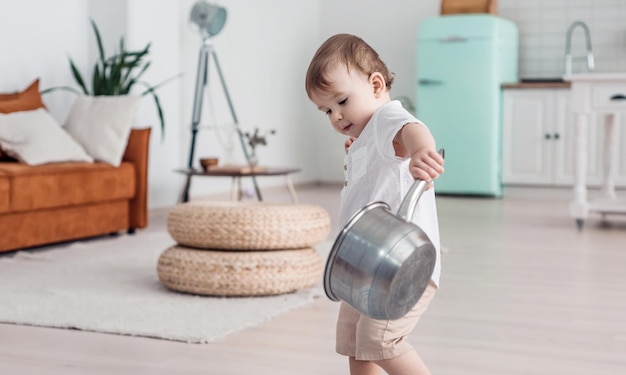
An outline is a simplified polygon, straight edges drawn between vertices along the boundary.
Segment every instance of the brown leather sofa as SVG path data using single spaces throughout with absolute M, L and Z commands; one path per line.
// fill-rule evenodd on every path
M 132 130 L 122 163 L 118 168 L 104 163 L 56 163 L 34 166 L 13 162 L 0 162 L 0 252 L 9 251 L 113 233 L 124 230 L 132 233 L 138 228 L 144 228 L 148 224 L 147 201 L 147 175 L 150 128 Z

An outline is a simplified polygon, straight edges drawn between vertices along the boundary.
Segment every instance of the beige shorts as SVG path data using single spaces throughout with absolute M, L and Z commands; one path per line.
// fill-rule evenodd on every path
M 437 288 L 432 280 L 415 306 L 402 318 L 389 321 L 372 319 L 363 315 L 346 303 L 341 303 L 337 324 L 336 337 L 336 350 L 339 354 L 355 358 L 359 360 L 368 360 L 373 361 L 394 358 L 411 350 L 412 346 L 407 342 L 406 337 L 414 328 L 436 293 Z

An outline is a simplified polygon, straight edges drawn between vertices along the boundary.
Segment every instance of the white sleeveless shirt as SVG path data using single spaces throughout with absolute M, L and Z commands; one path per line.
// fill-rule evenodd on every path
M 351 145 L 345 159 L 344 171 L 345 175 L 345 182 L 341 193 L 340 228 L 344 227 L 355 213 L 367 205 L 374 202 L 385 202 L 390 206 L 391 212 L 395 214 L 398 210 L 402 201 L 415 180 L 410 173 L 408 168 L 410 157 L 402 158 L 397 157 L 392 143 L 394 138 L 404 125 L 408 123 L 417 123 L 426 126 L 404 109 L 399 101 L 395 100 L 381 107 L 376 111 L 359 136 Z M 418 202 L 412 221 L 424 231 L 435 247 L 437 256 L 432 278 L 434 284 L 439 285 L 441 268 L 439 231 L 434 189 L 431 188 L 423 193 Z

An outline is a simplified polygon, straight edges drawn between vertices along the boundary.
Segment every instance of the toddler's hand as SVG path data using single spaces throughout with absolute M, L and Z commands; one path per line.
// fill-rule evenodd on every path
M 417 179 L 420 179 L 431 182 L 444 172 L 443 163 L 444 165 L 444 160 L 442 156 L 434 150 L 430 149 L 421 149 L 412 155 L 409 166 L 409 170 L 412 176 Z M 432 183 L 430 183 L 427 188 L 428 189 L 432 188 Z
M 344 148 L 347 155 L 348 152 L 350 147 L 354 141 L 356 139 L 353 137 L 351 137 L 345 141 L 344 146 Z

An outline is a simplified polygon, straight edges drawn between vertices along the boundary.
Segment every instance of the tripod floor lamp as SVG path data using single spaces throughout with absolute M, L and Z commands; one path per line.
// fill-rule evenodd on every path
M 192 7 L 190 19 L 193 24 L 197 26 L 202 36 L 202 44 L 200 49 L 195 88 L 191 128 L 191 141 L 187 168 L 192 169 L 197 135 L 200 128 L 200 122 L 202 114 L 203 97 L 208 84 L 208 79 L 209 65 L 211 60 L 213 61 L 231 114 L 235 125 L 236 131 L 242 147 L 246 163 L 250 164 L 250 159 L 245 142 L 243 133 L 239 126 L 238 121 L 222 72 L 213 43 L 211 38 L 222 30 L 226 20 L 226 9 L 221 7 L 210 4 L 204 1 L 199 1 Z M 186 180 L 183 190 L 181 200 L 186 203 L 189 199 L 189 192 L 192 174 L 188 174 Z M 251 176 L 258 201 L 262 200 L 260 191 L 255 177 Z

